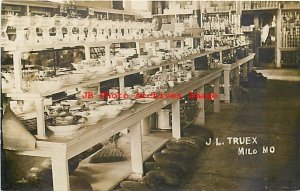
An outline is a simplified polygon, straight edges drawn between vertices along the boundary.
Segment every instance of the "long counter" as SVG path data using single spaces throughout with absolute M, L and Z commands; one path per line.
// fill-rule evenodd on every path
M 127 128 L 129 129 L 130 140 L 131 144 L 131 163 L 132 165 L 131 172 L 141 177 L 143 173 L 143 162 L 141 130 L 141 120 L 156 112 L 170 104 L 172 105 L 172 138 L 180 138 L 181 134 L 180 125 L 180 100 L 178 99 L 162 98 L 164 99 L 157 99 L 147 104 L 136 104 L 132 110 L 128 111 L 124 111 L 118 116 L 114 118 L 101 121 L 95 125 L 84 127 L 77 131 L 75 135 L 69 138 L 60 138 L 49 135 L 48 139 L 37 141 L 36 149 L 32 151 L 18 152 L 18 154 L 45 157 L 50 157 L 52 161 L 53 182 L 54 190 L 69 190 L 68 160 L 89 148 L 117 133 Z M 218 113 L 220 109 L 219 84 L 219 79 L 221 75 L 222 69 L 215 69 L 213 70 L 203 71 L 200 76 L 169 89 L 170 93 L 185 95 L 196 89 L 198 93 L 204 93 L 204 84 L 214 83 L 214 92 L 217 96 L 214 100 L 214 111 Z M 199 98 L 199 120 L 204 123 L 204 100 Z

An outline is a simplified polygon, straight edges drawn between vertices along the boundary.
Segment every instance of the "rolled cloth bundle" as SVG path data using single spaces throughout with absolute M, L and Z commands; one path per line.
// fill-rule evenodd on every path
M 30 133 L 11 109 L 8 105 L 5 110 L 3 119 L 2 123 L 3 143 L 3 147 L 4 149 L 13 150 L 34 150 L 36 141 L 35 137 Z

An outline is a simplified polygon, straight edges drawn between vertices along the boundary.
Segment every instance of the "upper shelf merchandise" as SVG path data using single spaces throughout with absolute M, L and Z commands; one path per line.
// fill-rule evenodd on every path
M 282 18 L 281 17 L 282 23 L 282 47 L 300 47 L 300 10 L 283 10 L 281 14 Z
M 244 10 L 261 9 L 278 8 L 280 8 L 280 2 L 276 1 L 245 1 L 242 6 Z
M 202 25 L 201 25 L 205 30 L 205 34 L 208 35 L 228 34 L 240 33 L 241 32 L 240 23 L 240 15 L 236 14 L 231 14 L 230 10 L 229 12 L 211 13 L 202 13 Z

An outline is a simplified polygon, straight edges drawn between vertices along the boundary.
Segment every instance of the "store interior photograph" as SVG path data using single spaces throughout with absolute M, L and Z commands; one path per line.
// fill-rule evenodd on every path
M 295 191 L 300 189 L 300 1 L 242 1 L 166 0 L 160 1 L 140 0 L 1 0 L 1 190 L 12 191 L 213 191 Z

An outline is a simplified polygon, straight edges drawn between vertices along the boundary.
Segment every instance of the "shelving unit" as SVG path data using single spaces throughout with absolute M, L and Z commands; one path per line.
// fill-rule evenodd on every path
M 280 45 L 278 52 L 278 62 L 280 62 L 280 66 L 285 67 L 300 67 L 299 58 L 297 58 L 297 54 L 299 54 L 300 50 L 300 6 L 299 8 L 295 7 L 296 8 L 282 8 L 280 12 L 278 13 L 282 16 L 280 17 L 281 23 L 280 22 L 281 27 L 280 34 L 281 34 Z
M 141 137 L 141 120 L 155 112 L 161 109 L 167 105 L 172 104 L 172 113 L 173 119 L 178 119 L 172 121 L 172 134 L 174 138 L 180 138 L 180 119 L 176 116 L 179 116 L 179 100 L 173 99 L 159 99 L 148 104 L 136 105 L 134 108 L 134 112 L 122 112 L 118 117 L 108 120 L 104 120 L 95 125 L 79 129 L 74 136 L 68 139 L 64 138 L 49 137 L 47 140 L 38 140 L 37 143 L 36 150 L 20 152 L 17 154 L 46 157 L 51 157 L 52 163 L 54 190 L 69 190 L 67 160 L 113 135 L 127 128 L 130 130 L 131 141 L 131 152 L 132 172 L 135 174 L 143 174 L 142 168 Z M 205 84 L 213 82 L 214 86 L 214 93 L 219 94 L 219 79 L 222 69 L 217 69 L 204 72 L 202 76 L 183 83 L 182 86 L 176 86 L 170 89 L 170 92 L 183 95 L 188 94 L 191 90 L 200 89 L 200 92 L 204 93 L 203 88 Z M 220 109 L 218 97 L 215 101 L 214 111 L 218 112 Z M 201 112 L 204 120 L 204 111 L 202 108 Z M 200 107 L 204 107 L 203 103 Z
M 232 72 L 234 76 L 235 81 L 232 83 L 235 85 L 239 85 L 240 67 L 244 68 L 243 69 L 243 71 L 242 76 L 246 78 L 249 72 L 251 72 L 253 69 L 253 62 L 255 54 L 256 53 L 252 53 L 248 56 L 242 59 L 238 60 L 233 64 L 222 64 L 222 65 L 224 72 L 224 94 L 222 94 L 220 95 L 220 99 L 225 101 L 225 103 L 230 103 L 230 89 L 231 85 L 230 78 L 230 73 Z
M 69 159 L 77 155 L 87 149 L 115 134 L 127 128 L 130 130 L 131 142 L 131 159 L 132 167 L 131 172 L 139 178 L 143 173 L 142 164 L 143 160 L 141 140 L 141 120 L 158 111 L 167 105 L 172 105 L 172 116 L 174 120 L 172 120 L 172 135 L 175 139 L 180 137 L 180 116 L 179 100 L 173 99 L 162 99 L 156 100 L 148 104 L 140 105 L 139 104 L 134 107 L 134 112 L 122 112 L 118 117 L 108 120 L 103 120 L 95 125 L 84 127 L 77 131 L 76 134 L 69 138 L 67 137 L 61 138 L 53 136 L 45 129 L 44 112 L 44 101 L 46 96 L 67 90 L 112 79 L 119 78 L 120 84 L 120 93 L 124 87 L 124 77 L 128 75 L 161 67 L 164 68 L 170 65 L 175 65 L 181 61 L 194 59 L 200 56 L 205 56 L 214 52 L 212 51 L 195 54 L 174 62 L 167 62 L 157 66 L 148 67 L 133 71 L 90 80 L 82 83 L 70 86 L 66 86 L 59 90 L 43 93 L 25 93 L 21 92 L 20 75 L 21 70 L 20 65 L 22 52 L 37 51 L 42 51 L 50 47 L 40 46 L 15 47 L 15 50 L 9 50 L 13 53 L 14 59 L 15 79 L 17 83 L 16 87 L 19 92 L 14 92 L 6 93 L 6 97 L 16 100 L 34 100 L 36 106 L 37 116 L 37 135 L 36 150 L 20 152 L 17 154 L 45 157 L 50 157 L 52 162 L 53 182 L 54 190 L 69 190 L 69 180 L 67 164 Z M 193 79 L 188 82 L 183 82 L 181 86 L 176 86 L 170 89 L 172 93 L 185 95 L 193 90 L 197 90 L 201 93 L 204 93 L 204 85 L 210 83 L 214 83 L 214 93 L 219 94 L 219 79 L 222 69 L 216 69 L 203 72 L 201 76 Z M 172 40 L 183 41 L 186 37 L 166 37 L 166 38 L 131 40 L 119 40 L 102 42 L 105 47 L 106 56 L 111 43 L 119 43 L 134 42 L 138 43 L 155 42 L 158 40 L 165 40 L 169 42 Z M 98 46 L 102 43 L 100 42 L 85 45 L 86 55 L 88 55 L 90 47 Z M 204 102 L 200 101 L 201 112 L 200 113 L 200 120 L 204 121 Z M 219 102 L 219 98 L 215 99 L 214 111 L 218 113 L 220 109 Z M 63 45 L 55 45 L 50 49 L 59 49 Z M 74 44 L 64 45 L 62 47 L 70 47 L 75 45 Z M 105 56 L 110 60 L 110 57 Z
M 257 45 L 253 48 L 259 50 L 256 52 L 257 56 L 256 63 L 260 62 L 260 51 L 273 49 L 274 55 L 274 61 L 277 67 L 282 67 L 282 64 L 287 62 L 287 60 L 283 60 L 289 56 L 283 56 L 291 52 L 291 58 L 294 53 L 299 51 L 298 42 L 299 37 L 299 33 L 296 28 L 294 31 L 286 32 L 288 30 L 292 30 L 292 28 L 299 26 L 297 19 L 297 12 L 299 16 L 300 7 L 294 2 L 267 2 L 262 1 L 260 2 L 243 2 L 243 15 L 247 15 L 246 14 L 255 16 L 254 20 L 254 24 L 258 30 L 259 24 L 258 16 L 266 12 L 272 13 L 276 18 L 275 25 L 276 23 L 275 32 L 275 36 L 276 40 L 274 45 L 262 46 Z M 289 66 L 297 66 L 297 59 L 294 59 L 294 63 Z M 288 22 L 286 18 L 291 18 Z M 253 35 L 256 39 L 255 34 Z M 286 29 L 288 23 L 289 25 Z

